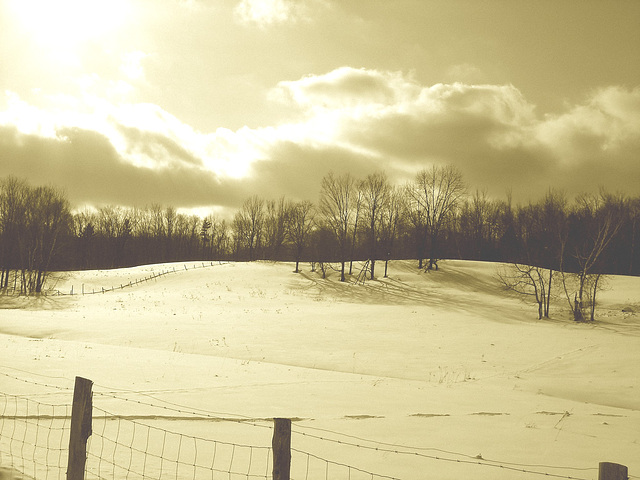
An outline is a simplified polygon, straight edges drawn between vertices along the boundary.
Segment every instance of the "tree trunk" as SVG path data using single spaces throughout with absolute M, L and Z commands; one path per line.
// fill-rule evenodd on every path
M 595 314 L 596 300 L 596 296 L 598 288 L 598 283 L 600 279 L 601 275 L 597 273 L 595 280 L 593 288 L 592 300 L 591 304 L 590 315 L 590 320 L 593 321 L 595 320 L 594 316 Z
M 634 258 L 635 254 L 636 234 L 636 219 L 634 218 L 632 225 L 631 243 L 630 250 L 629 268 L 628 273 L 629 275 L 633 275 Z
M 42 272 L 39 270 L 37 274 L 36 280 L 35 291 L 37 293 L 41 293 L 42 289 L 43 278 L 42 277 Z
M 437 236 L 434 232 L 431 237 L 430 253 L 429 257 L 429 261 L 428 270 L 432 270 L 435 265 L 437 271 L 437 260 L 436 256 L 437 242 Z
M 580 321 L 584 320 L 583 309 L 583 298 L 584 288 L 586 280 L 586 275 L 584 272 L 580 272 L 579 277 L 579 289 L 576 300 L 575 299 L 574 306 L 575 304 L 574 318 L 576 321 Z
M 549 318 L 550 303 L 551 295 L 552 280 L 553 274 L 553 270 L 549 268 L 549 278 L 547 288 L 546 303 L 545 308 L 545 312 L 544 314 L 545 318 Z

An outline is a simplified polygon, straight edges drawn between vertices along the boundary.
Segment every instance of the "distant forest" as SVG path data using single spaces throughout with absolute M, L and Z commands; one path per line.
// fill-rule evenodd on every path
M 552 270 L 579 273 L 587 266 L 591 273 L 638 275 L 640 271 L 639 247 L 640 199 L 603 191 L 596 194 L 582 194 L 570 199 L 561 191 L 542 192 L 539 202 L 513 206 L 509 195 L 504 199 L 493 199 L 481 190 L 468 188 L 457 168 L 435 166 L 418 173 L 412 181 L 402 185 L 393 185 L 382 171 L 363 178 L 330 173 L 322 179 L 317 203 L 280 198 L 267 199 L 256 196 L 249 197 L 228 221 L 211 215 L 205 218 L 177 213 L 176 207 L 156 204 L 141 208 L 110 206 L 74 212 L 64 192 L 54 186 L 34 186 L 12 176 L 0 180 L 0 288 L 26 293 L 43 292 L 48 272 L 61 270 L 102 269 L 155 263 L 194 260 L 272 260 L 297 262 L 310 262 L 323 271 L 328 263 L 340 264 L 341 279 L 352 273 L 352 260 L 370 260 L 368 277 L 383 276 L 388 259 L 416 259 L 416 268 L 437 269 L 439 259 L 470 259 L 530 265 Z

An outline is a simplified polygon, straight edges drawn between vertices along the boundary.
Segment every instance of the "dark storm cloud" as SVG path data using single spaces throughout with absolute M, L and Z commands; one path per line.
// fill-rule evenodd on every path
M 397 73 L 343 67 L 327 74 L 278 84 L 277 91 L 296 109 L 298 121 L 253 129 L 246 126 L 236 131 L 221 128 L 212 133 L 200 133 L 156 105 L 127 109 L 96 124 L 104 133 L 78 128 L 53 128 L 45 119 L 38 123 L 35 114 L 31 122 L 45 131 L 56 131 L 57 137 L 21 133 L 16 126 L 0 127 L 0 176 L 11 174 L 27 178 L 33 183 L 52 183 L 65 188 L 74 206 L 107 204 L 142 205 L 157 203 L 179 207 L 225 207 L 232 211 L 251 195 L 317 200 L 322 177 L 331 171 L 361 178 L 376 171 L 385 171 L 393 183 L 400 184 L 414 177 L 417 171 L 435 164 L 451 164 L 460 168 L 471 191 L 478 188 L 495 197 L 504 197 L 506 191 L 512 191 L 514 201 L 522 203 L 542 197 L 549 188 L 565 190 L 570 197 L 580 192 L 597 192 L 600 187 L 633 195 L 640 195 L 640 88 L 610 87 L 593 92 L 581 105 L 567 106 L 562 113 L 540 116 L 514 85 L 419 84 L 414 78 Z
M 429 87 L 419 86 L 410 78 L 404 80 L 394 73 L 348 69 L 340 69 L 340 74 L 331 73 L 320 77 L 306 77 L 298 81 L 279 84 L 293 92 L 292 96 L 302 108 L 308 109 L 311 117 L 310 125 L 328 124 L 337 144 L 348 146 L 355 157 L 364 155 L 378 158 L 381 171 L 390 168 L 411 173 L 433 164 L 452 164 L 460 168 L 471 188 L 480 188 L 495 196 L 502 196 L 509 189 L 516 201 L 525 202 L 539 198 L 550 188 L 565 190 L 570 195 L 586 191 L 597 191 L 601 186 L 609 190 L 619 190 L 631 195 L 639 195 L 640 167 L 640 89 L 630 90 L 618 87 L 611 87 L 595 92 L 583 105 L 569 106 L 565 112 L 540 118 L 531 104 L 511 85 L 486 85 L 440 84 Z M 349 98 L 354 89 L 346 78 L 352 75 L 354 84 L 366 84 L 361 78 L 369 74 L 375 86 L 385 80 L 393 95 L 385 95 L 389 103 L 379 104 L 372 100 L 364 105 Z
M 275 198 L 283 195 L 295 199 L 305 199 L 316 201 L 320 191 L 321 178 L 331 171 L 337 174 L 350 173 L 358 178 L 389 166 L 369 156 L 356 153 L 351 150 L 337 146 L 316 146 L 300 144 L 289 141 L 276 143 L 269 151 L 270 160 L 256 162 L 252 167 L 253 174 L 245 181 L 254 185 L 254 190 L 267 198 Z
M 213 173 L 194 167 L 180 166 L 169 169 L 152 169 L 136 167 L 122 159 L 108 139 L 100 133 L 81 129 L 65 129 L 58 132 L 59 138 L 47 138 L 19 133 L 14 127 L 0 127 L 0 170 L 4 174 L 27 178 L 32 184 L 52 184 L 65 189 L 73 205 L 95 204 L 145 205 L 155 203 L 185 207 L 191 207 L 212 204 L 236 206 L 242 196 L 233 183 L 222 184 Z
M 119 132 L 127 140 L 127 153 L 132 154 L 140 154 L 148 158 L 152 158 L 161 161 L 167 161 L 172 163 L 176 161 L 182 162 L 188 166 L 203 167 L 202 161 L 173 139 L 156 132 L 147 131 L 137 128 L 117 124 L 116 128 Z

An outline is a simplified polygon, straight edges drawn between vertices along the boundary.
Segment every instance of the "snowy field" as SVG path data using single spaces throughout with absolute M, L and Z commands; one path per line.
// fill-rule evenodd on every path
M 70 404 L 75 375 L 95 381 L 93 404 L 106 419 L 94 423 L 94 438 L 116 425 L 123 444 L 126 424 L 108 420 L 110 413 L 135 420 L 138 430 L 147 425 L 191 436 L 193 446 L 164 439 L 165 456 L 180 455 L 213 465 L 208 478 L 250 478 L 268 475 L 269 451 L 272 417 L 293 418 L 292 477 L 298 480 L 307 478 L 490 479 L 534 479 L 549 473 L 557 478 L 597 479 L 599 461 L 628 465 L 630 478 L 640 478 L 640 278 L 608 277 L 595 324 L 574 324 L 566 308 L 566 300 L 558 296 L 551 305 L 552 320 L 536 320 L 537 308 L 505 293 L 497 284 L 495 263 L 443 260 L 437 273 L 419 271 L 413 262 L 391 262 L 388 279 L 343 284 L 334 270 L 324 280 L 305 263 L 301 274 L 293 274 L 293 264 L 233 263 L 194 268 L 195 264 L 157 265 L 107 271 L 70 272 L 58 279 L 56 289 L 69 294 L 36 299 L 0 297 L 0 393 L 48 404 Z M 99 478 L 134 478 L 136 458 L 129 452 L 127 476 L 109 464 L 112 476 L 100 471 Z M 173 478 L 197 478 L 197 468 L 158 466 Z M 131 282 L 133 286 L 93 295 L 87 293 Z M 135 280 L 167 270 L 171 273 L 137 285 Z M 96 471 L 97 458 L 90 454 L 87 467 Z M 4 431 L 4 465 L 10 461 Z M 206 452 L 207 440 L 218 450 Z M 97 450 L 98 441 L 92 437 L 91 449 Z M 222 447 L 238 445 L 230 454 Z M 243 452 L 239 445 L 257 446 Z

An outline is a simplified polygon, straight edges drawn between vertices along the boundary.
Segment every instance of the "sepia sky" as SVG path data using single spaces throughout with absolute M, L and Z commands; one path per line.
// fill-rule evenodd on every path
M 0 0 L 0 177 L 14 175 L 34 183 L 63 186 L 74 207 L 160 203 L 198 212 L 229 212 L 250 195 L 317 200 L 321 178 L 331 170 L 360 177 L 383 169 L 394 183 L 404 183 L 419 170 L 434 164 L 455 164 L 471 188 L 501 199 L 510 188 L 517 203 L 539 199 L 550 187 L 563 189 L 571 196 L 580 191 L 597 192 L 599 188 L 640 195 L 640 2 L 636 0 L 488 0 L 43 0 Z

